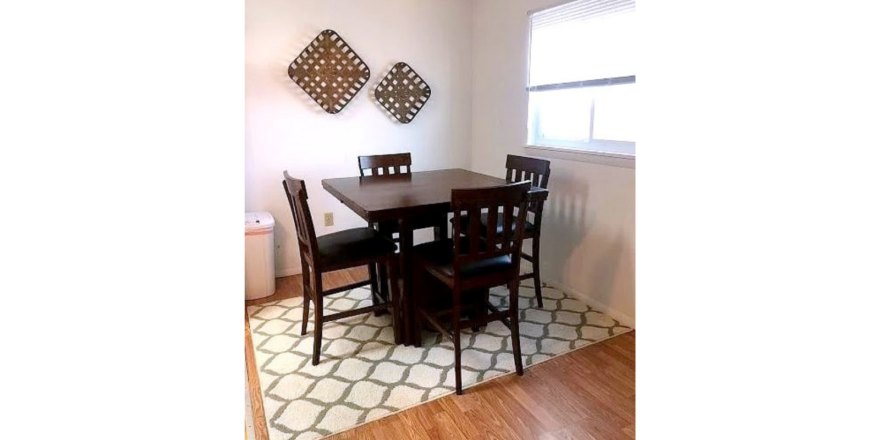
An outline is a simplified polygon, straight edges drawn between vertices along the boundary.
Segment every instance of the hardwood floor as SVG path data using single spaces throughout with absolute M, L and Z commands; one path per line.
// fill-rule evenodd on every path
M 509 375 L 468 388 L 463 396 L 449 395 L 328 438 L 335 440 L 431 440 L 435 439 L 498 440 L 610 440 L 635 438 L 635 332 L 630 332 L 558 357 L 527 369 L 524 376 Z M 256 440 L 269 440 L 252 350 L 248 320 L 245 315 L 247 368 L 254 416 Z M 276 294 L 256 301 L 246 301 L 246 306 L 302 295 L 301 276 L 278 278 Z M 361 269 L 324 274 L 324 282 L 331 288 L 367 278 L 367 270 Z

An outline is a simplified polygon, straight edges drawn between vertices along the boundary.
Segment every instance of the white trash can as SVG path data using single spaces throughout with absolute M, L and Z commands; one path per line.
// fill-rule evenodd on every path
M 274 220 L 270 212 L 254 212 L 245 214 L 245 294 L 246 300 L 258 299 L 271 295 L 275 292 L 274 234 Z

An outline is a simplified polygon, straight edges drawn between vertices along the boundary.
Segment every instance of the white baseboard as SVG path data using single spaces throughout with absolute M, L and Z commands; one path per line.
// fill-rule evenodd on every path
M 544 279 L 543 282 L 549 285 L 565 292 L 584 302 L 594 309 L 607 315 L 615 319 L 623 325 L 633 328 L 635 328 L 635 318 L 610 307 L 607 305 L 572 287 L 557 281 Z
M 276 275 L 275 273 L 276 278 L 285 277 L 302 274 L 302 270 L 299 266 L 294 268 L 288 268 L 277 270 L 276 271 Z

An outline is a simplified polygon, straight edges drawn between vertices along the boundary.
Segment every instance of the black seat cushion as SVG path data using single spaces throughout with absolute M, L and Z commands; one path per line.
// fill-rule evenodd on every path
M 454 277 L 453 260 L 454 260 L 453 247 L 453 241 L 450 239 L 436 241 L 422 244 L 414 247 L 414 251 L 428 263 L 434 266 L 444 275 L 448 277 Z M 485 275 L 514 269 L 513 264 L 509 254 L 496 257 L 477 261 L 463 265 L 461 269 L 461 274 L 463 278 Z M 467 249 L 468 243 L 466 238 L 462 238 L 462 245 Z
M 377 258 L 395 252 L 396 246 L 392 241 L 382 236 L 372 228 L 365 227 L 345 230 L 317 237 L 318 252 L 324 266 L 345 266 L 350 263 Z
M 533 236 L 535 228 L 533 224 L 525 220 L 524 236 L 528 238 Z M 481 234 L 486 234 L 488 222 L 488 213 L 481 213 Z M 496 229 L 496 234 L 501 234 L 503 231 L 503 218 L 498 215 Z M 467 225 L 469 221 L 467 215 L 461 215 L 461 222 L 463 233 L 467 233 Z M 516 230 L 515 223 L 515 217 L 513 221 L 514 224 L 512 230 Z M 449 221 L 454 222 L 454 219 Z

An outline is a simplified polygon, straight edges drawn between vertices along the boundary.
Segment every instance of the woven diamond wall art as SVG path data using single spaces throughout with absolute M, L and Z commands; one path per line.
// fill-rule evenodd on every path
M 375 95 L 380 104 L 387 110 L 400 122 L 406 124 L 412 121 L 431 96 L 431 89 L 425 81 L 407 64 L 402 61 L 393 66 L 390 72 L 380 81 L 375 90 Z
M 344 40 L 335 31 L 327 29 L 321 32 L 300 54 L 289 66 L 288 75 L 299 86 L 327 113 L 335 114 L 341 111 L 365 85 L 370 77 L 370 69 Z

